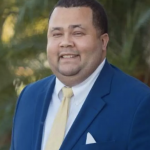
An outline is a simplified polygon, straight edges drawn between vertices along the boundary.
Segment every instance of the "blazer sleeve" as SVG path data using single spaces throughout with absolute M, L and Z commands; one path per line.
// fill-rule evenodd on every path
M 149 95 L 148 95 L 141 101 L 138 107 L 134 116 L 134 117 L 129 137 L 128 150 L 146 150 L 150 149 L 150 93 Z
M 17 114 L 17 109 L 18 111 L 19 104 L 21 100 L 21 98 L 24 92 L 27 87 L 28 86 L 26 86 L 21 93 L 17 101 L 15 112 L 13 120 L 13 126 L 12 130 L 11 143 L 10 150 L 16 150 L 14 144 L 15 130 L 18 130 L 16 129 L 15 128 L 15 122 Z

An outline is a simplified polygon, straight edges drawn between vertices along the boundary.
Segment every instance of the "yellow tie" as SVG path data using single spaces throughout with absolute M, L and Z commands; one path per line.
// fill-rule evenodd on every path
M 59 150 L 60 147 L 63 141 L 65 133 L 66 124 L 68 116 L 68 108 L 70 100 L 73 95 L 73 92 L 71 88 L 63 87 L 65 88 L 62 88 L 63 95 L 63 99 L 61 103 L 60 107 L 54 120 L 53 124 L 49 137 L 47 141 L 45 150 Z

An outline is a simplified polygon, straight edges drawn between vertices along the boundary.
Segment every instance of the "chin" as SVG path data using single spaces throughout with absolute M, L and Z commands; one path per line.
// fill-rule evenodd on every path
M 61 75 L 69 77 L 70 76 L 71 77 L 76 75 L 78 73 L 74 73 L 70 72 L 72 73 L 68 72 L 61 72 Z
M 71 69 L 73 70 L 59 70 L 59 73 L 64 76 L 68 76 L 66 77 L 71 76 L 76 76 L 79 72 L 81 70 L 77 69 L 79 70 L 75 69 L 77 70 L 73 69 L 75 70 Z

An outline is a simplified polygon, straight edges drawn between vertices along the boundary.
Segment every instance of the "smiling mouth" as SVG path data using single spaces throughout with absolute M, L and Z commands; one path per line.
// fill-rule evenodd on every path
M 69 55 L 63 55 L 59 57 L 62 58 L 66 58 L 66 59 L 78 57 L 80 55 L 73 55 L 67 54 Z

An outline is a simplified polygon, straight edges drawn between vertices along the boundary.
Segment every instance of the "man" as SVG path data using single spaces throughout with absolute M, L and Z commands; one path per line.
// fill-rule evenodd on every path
M 107 44 L 109 40 L 106 14 L 102 6 L 97 2 L 93 0 L 60 0 L 55 7 L 49 19 L 48 34 L 47 55 L 49 63 L 54 75 L 28 85 L 22 92 L 19 98 L 15 113 L 12 138 L 11 150 L 83 150 L 146 150 L 150 149 L 150 89 L 145 85 L 139 81 L 127 75 L 115 67 L 109 64 L 106 59 L 106 54 Z M 69 96 L 64 95 L 67 90 Z

